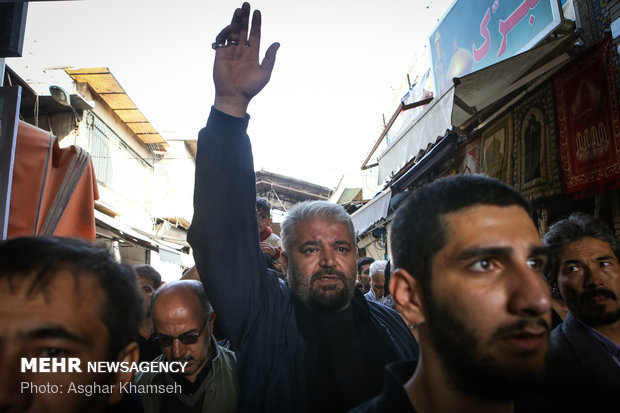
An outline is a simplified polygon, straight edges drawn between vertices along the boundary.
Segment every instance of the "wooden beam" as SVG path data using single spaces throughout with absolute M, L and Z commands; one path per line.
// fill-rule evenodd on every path
M 376 163 L 371 165 L 367 165 L 370 159 L 386 135 L 401 112 L 407 110 L 430 103 L 434 99 L 431 97 L 406 105 L 401 101 L 398 107 L 390 119 L 388 123 L 379 137 L 363 163 L 360 169 L 363 170 L 369 169 L 379 164 Z
M 477 109 L 475 107 L 471 107 L 459 97 L 455 94 L 454 95 L 454 103 L 460 108 L 464 111 L 471 116 L 475 115 L 477 113 Z

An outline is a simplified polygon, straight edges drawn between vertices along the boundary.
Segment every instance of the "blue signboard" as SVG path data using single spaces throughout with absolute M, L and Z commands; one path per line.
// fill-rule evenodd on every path
M 432 65 L 437 94 L 439 97 L 451 86 L 453 77 L 461 77 L 516 55 L 531 48 L 555 29 L 562 21 L 561 10 L 558 0 L 460 0 L 453 5 L 430 36 L 430 45 Z

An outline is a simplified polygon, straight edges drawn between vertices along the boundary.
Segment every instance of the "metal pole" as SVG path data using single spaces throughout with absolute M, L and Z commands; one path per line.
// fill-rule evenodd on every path
M 3 57 L 1 58 L 0 59 L 0 87 L 4 86 L 3 85 L 5 73 L 5 58 Z

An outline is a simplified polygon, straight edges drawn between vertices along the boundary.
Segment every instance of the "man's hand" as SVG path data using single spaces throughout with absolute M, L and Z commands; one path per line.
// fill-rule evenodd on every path
M 217 47 L 213 74 L 216 91 L 215 109 L 236 117 L 245 117 L 248 105 L 251 99 L 262 90 L 269 80 L 274 66 L 276 53 L 280 45 L 276 42 L 269 47 L 261 64 L 259 64 L 259 55 L 261 31 L 261 11 L 255 10 L 253 14 L 250 32 L 248 37 L 248 27 L 250 11 L 250 6 L 247 2 L 234 12 L 231 24 L 222 30 L 216 38 L 216 44 L 227 46 Z
M 272 245 L 268 243 L 263 241 L 264 242 L 260 242 L 260 246 L 263 252 L 267 254 L 272 257 L 276 255 L 277 251 L 276 250 Z

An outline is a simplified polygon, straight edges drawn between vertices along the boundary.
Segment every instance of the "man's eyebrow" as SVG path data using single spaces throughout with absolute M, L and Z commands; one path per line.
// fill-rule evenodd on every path
M 307 246 L 315 246 L 320 245 L 320 242 L 315 240 L 309 240 L 302 244 L 301 244 L 299 248 L 301 249 Z
M 567 259 L 561 263 L 561 265 L 572 264 L 582 264 L 583 262 L 582 260 L 576 259 Z
M 461 261 L 468 260 L 473 258 L 489 256 L 494 256 L 509 255 L 512 251 L 512 247 L 474 247 L 461 251 L 454 259 Z
M 493 256 L 505 256 L 510 255 L 513 251 L 513 247 L 499 247 L 493 246 L 491 247 L 474 247 L 469 249 L 463 250 L 460 254 L 456 256 L 456 260 L 468 260 L 474 258 Z M 548 258 L 550 254 L 548 248 L 544 246 L 535 246 L 530 249 L 529 256 L 537 256 L 542 255 Z
M 29 339 L 43 339 L 47 338 L 56 339 L 62 339 L 77 342 L 85 342 L 82 338 L 76 334 L 69 331 L 63 327 L 57 326 L 49 326 L 47 327 L 42 327 L 31 330 L 24 334 L 25 337 Z
M 551 254 L 548 247 L 544 246 L 536 246 L 531 249 L 530 256 L 535 256 L 542 255 L 546 257 L 548 259 L 550 258 Z
M 609 255 L 605 255 L 596 258 L 596 261 L 603 261 L 612 260 L 616 259 L 617 261 L 616 257 Z
M 301 244 L 299 248 L 302 249 L 307 246 L 320 246 L 322 243 L 320 241 L 314 240 L 309 240 L 302 244 Z M 351 243 L 345 240 L 336 240 L 333 245 L 342 246 L 344 245 L 350 247 L 353 245 Z

